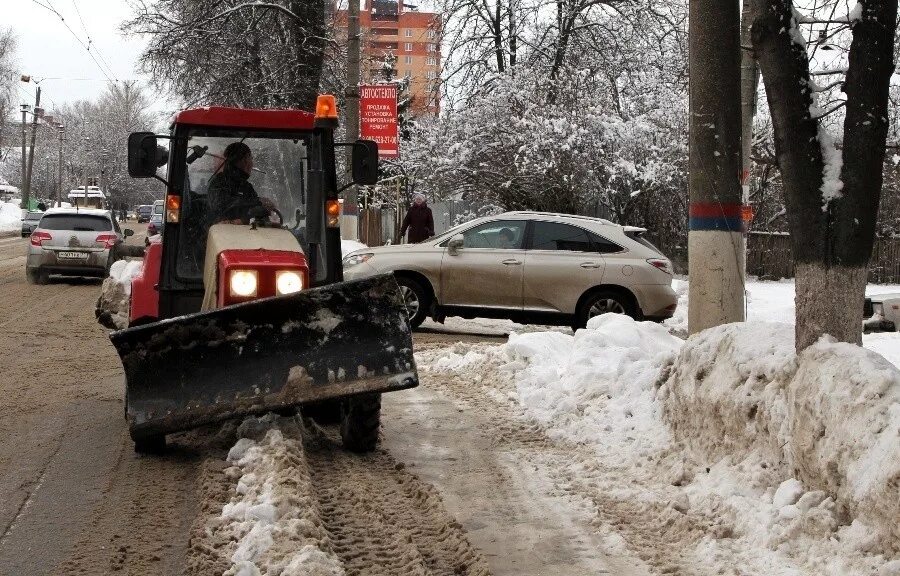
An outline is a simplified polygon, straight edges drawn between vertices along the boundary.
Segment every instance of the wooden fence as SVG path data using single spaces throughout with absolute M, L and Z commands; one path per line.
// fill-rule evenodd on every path
M 747 273 L 765 279 L 793 278 L 793 259 L 789 235 L 784 233 L 751 232 L 748 236 L 747 263 Z M 875 241 L 870 262 L 868 282 L 873 283 L 900 283 L 900 239 L 892 238 L 880 238 Z

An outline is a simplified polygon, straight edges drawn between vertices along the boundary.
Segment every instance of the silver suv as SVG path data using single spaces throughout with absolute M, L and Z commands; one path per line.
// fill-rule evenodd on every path
M 662 320 L 674 315 L 677 299 L 672 287 L 672 267 L 670 261 L 644 237 L 645 229 L 618 225 L 603 219 L 539 212 L 508 212 L 500 215 L 476 219 L 418 244 L 399 245 L 360 249 L 344 258 L 344 277 L 349 280 L 392 271 L 401 287 L 413 325 L 417 326 L 429 315 L 440 321 L 446 316 L 510 318 L 516 320 L 583 327 L 591 317 L 608 312 L 623 313 L 638 319 Z
M 108 275 L 109 268 L 114 261 L 116 248 L 125 238 L 134 234 L 131 229 L 122 230 L 109 210 L 62 208 L 45 211 L 36 229 L 31 233 L 26 265 L 26 275 L 29 282 L 37 284 L 46 283 L 51 275 L 104 277 Z

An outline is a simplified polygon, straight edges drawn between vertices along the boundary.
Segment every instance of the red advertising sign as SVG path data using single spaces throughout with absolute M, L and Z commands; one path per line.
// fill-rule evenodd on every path
M 374 141 L 378 144 L 379 158 L 399 158 L 398 124 L 397 113 L 397 86 L 392 84 L 383 85 L 368 85 L 360 86 L 360 138 Z

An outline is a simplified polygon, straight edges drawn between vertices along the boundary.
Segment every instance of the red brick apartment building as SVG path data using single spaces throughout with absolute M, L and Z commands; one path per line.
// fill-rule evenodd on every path
M 409 94 L 412 100 L 410 108 L 413 115 L 437 115 L 440 110 L 440 88 L 439 83 L 441 66 L 440 42 L 442 21 L 439 13 L 421 12 L 402 0 L 366 0 L 360 12 L 361 46 L 362 53 L 361 70 L 362 83 L 377 81 L 381 76 L 381 65 L 387 53 L 393 53 L 397 58 L 395 66 L 397 78 L 410 77 Z M 346 40 L 346 10 L 338 10 L 335 19 L 340 42 Z

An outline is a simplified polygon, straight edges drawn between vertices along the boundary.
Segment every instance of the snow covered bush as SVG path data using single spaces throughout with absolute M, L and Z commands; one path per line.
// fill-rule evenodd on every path
M 142 273 L 143 267 L 143 260 L 117 260 L 110 268 L 110 275 L 103 282 L 100 296 L 97 301 L 95 313 L 100 323 L 105 326 L 112 329 L 122 329 L 128 327 L 130 311 L 131 287 L 131 280 Z

